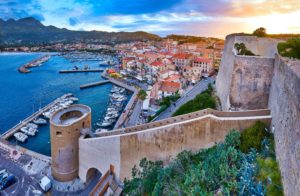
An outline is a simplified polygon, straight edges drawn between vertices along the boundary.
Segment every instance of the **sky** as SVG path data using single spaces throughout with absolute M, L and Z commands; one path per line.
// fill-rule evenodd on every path
M 249 33 L 259 27 L 265 27 L 268 33 L 300 33 L 300 0 L 0 0 L 0 18 L 7 20 L 10 18 L 17 19 L 25 17 L 33 17 L 39 20 L 45 25 L 53 25 L 60 28 L 67 28 L 73 30 L 78 30 L 121 31 L 145 31 L 163 36 L 170 34 L 178 34 L 217 37 L 223 38 L 228 34 L 242 32 Z

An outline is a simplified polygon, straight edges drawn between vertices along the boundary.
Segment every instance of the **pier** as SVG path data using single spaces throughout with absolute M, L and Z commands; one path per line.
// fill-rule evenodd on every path
M 105 70 L 101 69 L 91 69 L 87 70 L 60 70 L 59 73 L 81 73 L 96 72 L 102 72 Z
M 51 108 L 59 102 L 60 100 L 65 98 L 71 95 L 70 93 L 68 94 L 66 94 L 61 97 L 56 99 L 52 102 L 47 105 L 41 109 L 37 111 L 30 116 L 25 119 L 1 135 L 2 140 L 3 139 L 7 139 L 12 136 L 12 135 L 18 131 L 27 124 L 32 121 L 36 118 L 38 118 L 44 112 L 45 112 Z
M 80 89 L 90 88 L 91 87 L 98 86 L 103 84 L 110 83 L 110 81 L 108 80 L 103 80 L 105 81 L 101 81 L 87 84 L 83 85 L 80 86 Z
M 102 85 L 107 83 L 111 83 L 118 86 L 122 87 L 132 92 L 134 92 L 137 90 L 134 87 L 130 86 L 129 85 L 124 83 L 124 82 L 107 76 L 103 74 L 100 76 L 105 79 L 105 80 L 97 82 L 86 84 L 80 86 L 80 89 L 83 89 L 97 86 Z

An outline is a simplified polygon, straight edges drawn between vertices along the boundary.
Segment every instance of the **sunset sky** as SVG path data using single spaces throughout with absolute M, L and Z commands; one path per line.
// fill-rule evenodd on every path
M 269 33 L 300 33 L 300 0 L 0 0 L 0 18 L 5 19 L 13 18 L 17 19 L 25 17 L 32 16 L 39 20 L 46 25 L 53 25 L 62 28 L 62 27 L 74 30 L 90 30 L 113 31 L 137 31 L 141 30 L 157 34 L 164 36 L 170 33 L 221 37 L 234 32 L 251 32 L 255 29 L 261 26 L 265 27 Z

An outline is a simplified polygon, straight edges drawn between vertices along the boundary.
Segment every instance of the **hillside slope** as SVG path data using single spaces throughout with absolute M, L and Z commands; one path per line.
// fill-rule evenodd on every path
M 152 34 L 140 31 L 136 32 L 115 32 L 93 31 L 72 31 L 65 28 L 61 29 L 54 26 L 45 26 L 39 21 L 31 17 L 23 18 L 18 20 L 10 19 L 6 21 L 0 19 L 0 43 L 5 45 L 26 44 L 41 44 L 45 43 L 66 42 L 74 42 L 78 41 L 93 42 L 103 43 L 120 42 L 134 41 L 145 40 L 155 40 L 160 38 L 159 36 Z

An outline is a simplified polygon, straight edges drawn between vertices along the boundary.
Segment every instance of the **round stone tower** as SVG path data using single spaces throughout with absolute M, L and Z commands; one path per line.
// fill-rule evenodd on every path
M 53 115 L 50 120 L 50 128 L 51 146 L 52 168 L 52 174 L 55 179 L 63 182 L 72 180 L 78 177 L 79 161 L 78 155 L 79 147 L 79 142 L 78 142 L 81 132 L 91 128 L 91 110 L 88 106 L 82 105 L 73 105 L 66 109 L 60 110 Z

